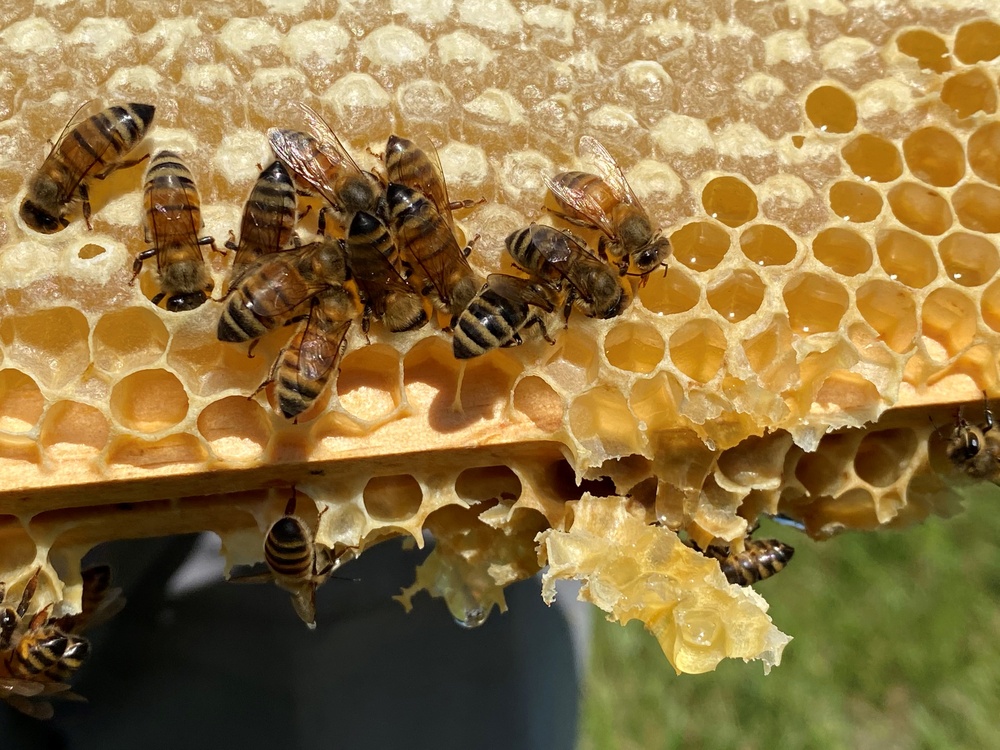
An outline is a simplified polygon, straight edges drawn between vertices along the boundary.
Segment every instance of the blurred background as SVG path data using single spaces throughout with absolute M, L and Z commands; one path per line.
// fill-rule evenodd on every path
M 793 530 L 764 521 L 755 538 L 778 537 L 796 547 L 795 557 L 779 575 L 755 586 L 771 605 L 769 613 L 778 627 L 795 638 L 784 651 L 782 663 L 765 678 L 759 663 L 723 662 L 713 674 L 676 676 L 654 640 L 636 621 L 623 628 L 596 613 L 588 675 L 585 680 L 579 750 L 650 748 L 738 748 L 746 750 L 783 748 L 997 748 L 1000 740 L 1000 488 L 986 483 L 965 492 L 965 511 L 952 519 L 931 518 L 922 525 L 901 532 L 849 533 L 815 544 Z

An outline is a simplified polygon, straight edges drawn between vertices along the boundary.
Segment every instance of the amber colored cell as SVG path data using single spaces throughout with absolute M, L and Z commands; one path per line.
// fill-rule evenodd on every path
M 875 242 L 881 266 L 889 277 L 913 288 L 923 288 L 937 276 L 938 268 L 931 245 L 922 238 L 901 230 L 889 230 L 879 234 Z
M 228 460 L 252 460 L 259 457 L 268 443 L 271 433 L 271 423 L 263 406 L 255 400 L 240 396 L 230 396 L 211 403 L 199 414 L 197 422 L 198 430 L 208 443 L 216 457 Z
M 807 272 L 785 285 L 783 296 L 792 329 L 807 334 L 835 331 L 848 308 L 849 296 L 843 285 L 826 277 Z
M 902 174 L 903 162 L 899 151 L 894 144 L 878 136 L 867 134 L 863 134 L 851 140 L 842 150 L 842 155 L 854 174 L 863 179 L 878 182 L 889 182 L 895 180 Z
M 873 256 L 869 243 L 859 234 L 853 230 L 842 228 L 830 228 L 820 232 L 813 241 L 813 254 L 816 259 L 838 273 L 848 276 L 853 276 L 864 273 L 871 267 Z
M 985 289 L 981 298 L 981 311 L 984 322 L 991 328 L 996 331 L 1000 331 L 1000 279 Z
M 460 498 L 470 503 L 477 503 L 495 499 L 503 501 L 514 501 L 520 497 L 522 490 L 522 483 L 516 473 L 507 466 L 487 466 L 467 469 L 461 472 L 455 481 L 455 491 Z
M 897 40 L 897 45 L 900 51 L 909 56 L 915 58 L 922 69 L 926 69 L 941 73 L 947 71 L 951 67 L 947 45 L 944 40 L 932 32 L 922 29 L 914 29 L 902 33 Z
M 423 496 L 422 487 L 412 475 L 398 475 L 371 478 L 363 490 L 363 502 L 368 513 L 373 519 L 381 521 L 399 521 L 411 518 L 419 509 Z
M 856 127 L 858 118 L 856 106 L 852 98 L 843 90 L 833 86 L 825 85 L 815 89 L 807 96 L 805 104 L 806 115 L 815 127 L 821 131 L 833 133 L 849 133 Z
M 968 139 L 968 159 L 971 168 L 976 175 L 990 183 L 1000 185 L 1000 122 L 991 122 L 979 127 Z
M 106 252 L 105 248 L 99 245 L 93 244 L 87 244 L 78 249 L 78 257 L 83 260 L 88 260 L 101 255 Z
M 1000 190 L 981 184 L 970 184 L 966 183 L 957 189 L 952 198 L 952 204 L 959 222 L 965 227 L 972 230 L 987 233 L 1000 233 Z
M 683 388 L 674 375 L 665 370 L 650 378 L 636 381 L 629 398 L 630 409 L 637 419 L 644 424 L 647 431 L 657 431 L 675 426 L 678 418 L 677 404 L 685 398 Z
M 93 356 L 95 366 L 108 373 L 116 373 L 154 364 L 167 348 L 169 333 L 157 314 L 146 308 L 130 307 L 105 314 L 95 325 L 93 339 Z
M 881 280 L 874 280 L 860 287 L 856 294 L 857 309 L 868 323 L 877 331 L 881 339 L 894 351 L 901 353 L 910 349 L 913 345 L 917 330 L 916 306 L 911 292 L 899 283 Z
M 854 454 L 853 436 L 840 433 L 830 433 L 823 437 L 816 452 L 802 455 L 795 466 L 794 475 L 810 494 L 815 496 L 828 495 L 835 496 L 839 494 L 844 483 L 849 477 L 848 467 Z
M 965 156 L 961 143 L 948 131 L 935 127 L 926 127 L 918 130 L 907 136 L 903 143 L 903 154 L 910 171 L 920 180 L 935 186 L 948 187 L 955 185 L 965 173 Z
M 740 238 L 740 247 L 746 257 L 753 262 L 761 266 L 780 265 L 785 265 L 791 262 L 796 254 L 797 247 L 795 242 L 783 228 L 767 224 L 761 224 L 750 227 L 743 232 Z
M 894 484 L 909 467 L 919 442 L 911 429 L 897 428 L 876 431 L 867 433 L 859 445 L 854 460 L 855 471 L 859 478 L 875 487 L 888 487 Z
M 102 450 L 107 442 L 110 429 L 108 420 L 100 410 L 92 406 L 72 401 L 59 401 L 49 408 L 42 423 L 40 434 L 40 442 L 46 449 L 61 443 L 88 447 L 94 450 Z
M 954 53 L 956 58 L 966 64 L 972 64 L 983 61 L 994 60 L 1000 53 L 1000 25 L 987 19 L 980 19 L 961 26 L 956 33 L 954 44 Z
M 850 181 L 841 181 L 832 186 L 830 192 L 830 206 L 838 216 L 855 223 L 863 223 L 872 221 L 877 218 L 882 209 L 883 201 L 880 193 L 870 186 L 862 183 Z
M 201 441 L 192 434 L 174 434 L 155 441 L 149 441 L 127 436 L 120 436 L 114 440 L 108 450 L 108 461 L 113 464 L 125 464 L 148 469 L 153 469 L 176 464 L 190 464 L 203 463 L 208 457 L 207 451 Z
M 622 370 L 641 373 L 650 373 L 658 367 L 663 358 L 665 347 L 662 335 L 650 325 L 629 322 L 616 324 L 607 334 L 604 341 L 605 353 L 611 365 Z
M 940 235 L 952 226 L 952 215 L 947 201 L 938 192 L 917 183 L 903 183 L 894 187 L 888 194 L 889 203 L 895 217 L 908 227 L 919 233 L 927 235 Z
M 944 83 L 940 95 L 942 101 L 954 111 L 959 118 L 966 118 L 980 111 L 990 115 L 996 111 L 997 96 L 991 79 L 981 70 L 975 69 L 965 72 L 955 74 Z
M 712 379 L 719 371 L 722 366 L 727 346 L 726 338 L 721 328 L 711 320 L 693 320 L 683 325 L 670 337 L 669 348 L 671 359 L 678 369 L 693 380 L 704 383 Z
M 635 419 L 631 413 L 623 396 L 618 389 L 605 386 L 598 386 L 584 393 L 576 398 L 569 409 L 569 422 L 572 433 L 582 444 L 597 443 L 611 456 L 620 456 L 640 452 L 643 445 L 643 440 Z
M 978 317 L 974 301 L 970 300 L 965 292 L 952 288 L 939 288 L 930 293 L 923 302 L 921 315 L 923 335 L 938 342 L 953 357 L 973 342 L 977 327 Z
M 556 346 L 547 350 L 546 373 L 551 382 L 563 389 L 573 391 L 585 388 L 596 379 L 601 363 L 593 337 L 572 326 L 562 331 L 556 338 Z
M 712 222 L 700 221 L 690 223 L 673 233 L 670 238 L 674 256 L 679 262 L 696 271 L 704 271 L 714 268 L 720 263 L 730 247 L 730 236 L 723 228 Z
M 643 306 L 651 312 L 669 315 L 687 312 L 697 304 L 701 291 L 700 286 L 689 276 L 688 272 L 674 264 L 669 267 L 666 275 L 655 273 L 648 278 L 647 284 L 639 289 L 638 296 Z
M 38 386 L 32 378 L 17 370 L 5 369 L 0 372 L 0 430 L 15 433 L 26 432 L 32 429 L 40 417 L 44 408 L 45 400 Z
M 83 314 L 74 308 L 66 307 L 55 307 L 23 316 L 9 316 L 0 321 L 0 336 L 6 345 L 6 355 L 17 359 L 41 385 L 54 389 L 62 388 L 79 377 L 89 366 L 91 357 L 88 343 L 89 325 Z
M 395 409 L 402 402 L 402 388 L 398 353 L 390 347 L 382 344 L 373 344 L 348 353 L 341 362 L 336 384 L 341 406 L 350 413 L 362 419 L 374 419 Z
M 956 232 L 941 240 L 938 247 L 939 254 L 947 276 L 958 284 L 969 287 L 981 285 L 991 280 L 1000 268 L 1000 260 L 997 249 L 991 242 L 983 237 L 962 232 Z
M 756 313 L 763 301 L 765 291 L 765 287 L 759 276 L 751 270 L 740 269 L 711 284 L 707 291 L 707 299 L 710 305 L 729 322 L 737 323 Z
M 538 376 L 528 376 L 520 380 L 515 387 L 513 393 L 513 405 L 515 409 L 525 415 L 540 429 L 547 432 L 553 432 L 562 426 L 562 420 L 565 407 L 561 396 L 542 378 Z
M 147 433 L 155 433 L 178 424 L 186 417 L 188 409 L 188 398 L 183 386 L 176 376 L 168 371 L 156 369 L 136 372 L 125 377 L 113 387 L 110 403 L 112 415 L 116 422 L 127 428 Z
M 711 180 L 705 187 L 702 194 L 702 203 L 708 214 L 730 227 L 738 227 L 755 218 L 758 213 L 758 205 L 756 196 L 750 186 L 735 177 L 723 176 Z

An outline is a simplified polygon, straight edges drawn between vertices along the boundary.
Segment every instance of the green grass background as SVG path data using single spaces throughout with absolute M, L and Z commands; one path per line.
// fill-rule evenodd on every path
M 948 520 L 933 518 L 911 530 L 845 534 L 817 544 L 792 529 L 763 524 L 758 537 L 776 536 L 796 546 L 795 558 L 781 574 L 756 586 L 771 605 L 769 614 L 780 629 L 795 638 L 784 651 L 782 664 L 765 677 L 759 662 L 725 661 L 713 674 L 676 676 L 654 639 L 635 621 L 624 628 L 596 614 L 590 669 L 584 688 L 580 750 L 678 748 L 730 748 L 770 750 L 796 748 L 1000 748 L 1000 488 L 985 484 L 966 493 L 966 512 Z

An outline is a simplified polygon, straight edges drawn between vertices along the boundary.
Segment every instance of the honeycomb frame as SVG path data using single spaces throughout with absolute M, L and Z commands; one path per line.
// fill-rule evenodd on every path
M 104 17 L 86 17 L 84 9 L 15 6 L 0 18 L 0 49 L 12 63 L 0 85 L 0 401 L 0 580 L 21 580 L 38 564 L 46 570 L 39 600 L 77 606 L 80 556 L 105 539 L 211 529 L 221 534 L 230 564 L 259 560 L 261 538 L 293 484 L 316 503 L 320 542 L 360 549 L 394 534 L 450 540 L 418 581 L 446 599 L 457 619 L 502 603 L 502 585 L 535 573 L 547 560 L 542 540 L 570 533 L 602 483 L 625 517 L 660 529 L 654 547 L 680 530 L 697 542 L 739 542 L 758 513 L 790 515 L 817 539 L 848 529 L 897 527 L 956 510 L 955 473 L 940 457 L 957 405 L 981 410 L 981 391 L 998 391 L 1000 338 L 1000 145 L 995 115 L 1000 25 L 975 3 L 903 4 L 895 16 L 874 8 L 680 4 L 675 21 L 644 7 L 461 1 L 445 4 L 382 2 L 317 18 L 307 2 L 242 0 L 195 13 L 182 5 L 172 17 L 111 1 Z M 453 360 L 449 336 L 437 326 L 405 334 L 352 331 L 335 387 L 298 425 L 287 424 L 255 390 L 289 333 L 278 330 L 247 359 L 244 348 L 215 341 L 217 302 L 183 314 L 154 308 L 151 272 L 129 286 L 131 260 L 141 247 L 138 167 L 92 184 L 93 232 L 78 220 L 54 236 L 35 235 L 16 217 L 25 182 L 74 108 L 89 95 L 102 100 L 155 102 L 157 117 L 142 150 L 172 148 L 184 154 L 201 187 L 206 233 L 221 239 L 238 226 L 242 203 L 268 153 L 264 134 L 269 125 L 300 127 L 294 104 L 303 100 L 324 114 L 366 168 L 392 132 L 436 143 L 453 198 L 487 201 L 458 217 L 465 235 L 481 237 L 470 262 L 481 272 L 510 269 L 501 241 L 511 230 L 543 216 L 544 176 L 587 165 L 573 157 L 580 134 L 605 142 L 674 246 L 668 272 L 636 287 L 636 300 L 621 317 L 605 322 L 574 315 L 553 346 L 536 340 L 464 363 Z M 660 641 L 675 664 L 690 664 L 689 643 Z M 598 576 L 600 567 L 576 562 L 548 575 Z M 229 259 L 208 254 L 218 297 Z M 772 631 L 758 643 L 768 665 L 781 657 Z M 701 561 L 681 550 L 674 577 Z M 621 603 L 600 602 L 618 618 Z

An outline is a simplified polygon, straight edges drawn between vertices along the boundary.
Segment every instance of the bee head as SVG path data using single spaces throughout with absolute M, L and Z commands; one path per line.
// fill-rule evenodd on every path
M 665 265 L 671 251 L 669 240 L 665 237 L 658 237 L 641 248 L 632 255 L 632 262 L 640 274 L 647 274 L 661 265 Z
M 953 433 L 946 448 L 946 453 L 949 459 L 956 463 L 960 463 L 974 459 L 980 452 L 982 445 L 982 437 L 979 429 L 969 424 L 964 420 L 960 420 Z
M 45 234 L 50 234 L 60 231 L 67 226 L 69 222 L 61 216 L 56 216 L 29 199 L 25 199 L 20 208 L 20 215 L 25 224 L 35 231 Z

